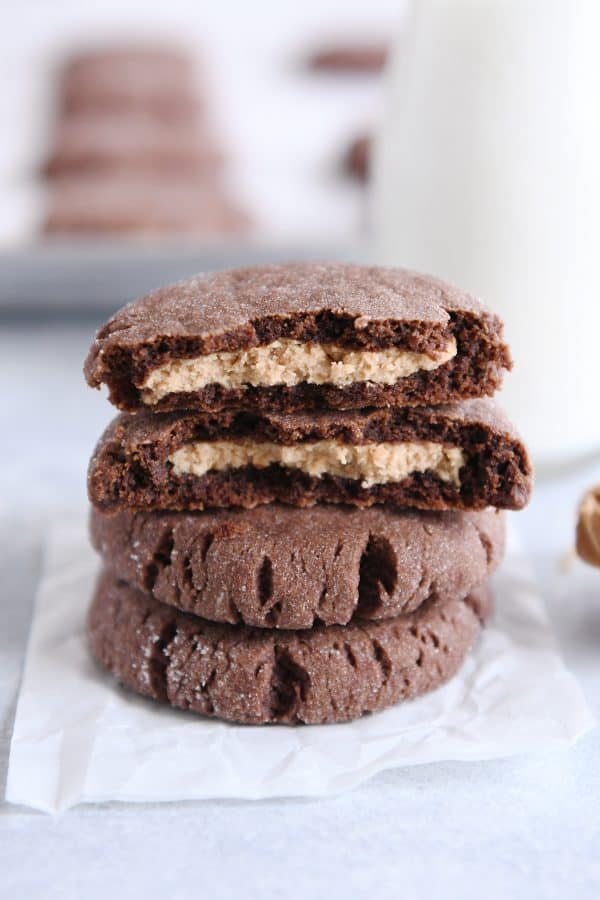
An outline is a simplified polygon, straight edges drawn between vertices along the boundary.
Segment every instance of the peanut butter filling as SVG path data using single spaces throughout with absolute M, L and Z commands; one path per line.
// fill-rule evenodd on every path
M 333 440 L 324 440 L 287 446 L 279 444 L 242 439 L 235 441 L 196 442 L 185 445 L 171 454 L 168 460 L 173 466 L 175 474 L 201 476 L 209 472 L 249 466 L 264 468 L 274 464 L 300 470 L 312 476 L 320 477 L 326 474 L 360 481 L 364 488 L 377 484 L 401 481 L 414 472 L 430 471 L 443 481 L 460 486 L 459 472 L 465 461 L 462 449 L 428 441 L 396 443 L 388 442 L 355 445 L 343 444 Z
M 391 384 L 418 371 L 429 371 L 439 367 L 455 356 L 457 351 L 455 338 L 451 338 L 445 349 L 430 354 L 413 352 L 394 347 L 376 351 L 347 349 L 333 344 L 306 343 L 291 339 L 282 338 L 267 345 L 236 351 L 223 351 L 189 359 L 171 360 L 150 372 L 141 386 L 142 401 L 150 406 L 169 394 L 194 392 L 214 383 L 230 390 L 249 386 L 264 387 L 278 385 L 293 386 L 304 382 L 312 384 L 330 384 L 340 386 L 369 381 L 380 384 Z

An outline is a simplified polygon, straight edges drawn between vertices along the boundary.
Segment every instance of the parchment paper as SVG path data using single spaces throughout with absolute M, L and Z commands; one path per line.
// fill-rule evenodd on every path
M 458 674 L 449 684 L 426 696 L 348 724 L 306 727 L 254 727 L 229 725 L 166 708 L 124 690 L 98 668 L 89 655 L 84 636 L 85 615 L 99 564 L 88 543 L 85 522 L 56 523 L 48 536 L 44 571 L 38 590 L 11 748 L 6 799 L 54 813 L 79 803 L 94 801 L 176 801 L 184 799 L 302 797 L 325 795 L 349 789 L 382 770 L 444 760 L 480 760 L 570 745 L 594 723 L 577 683 L 562 662 L 542 602 L 514 534 L 510 536 L 507 557 L 494 579 L 497 613 Z

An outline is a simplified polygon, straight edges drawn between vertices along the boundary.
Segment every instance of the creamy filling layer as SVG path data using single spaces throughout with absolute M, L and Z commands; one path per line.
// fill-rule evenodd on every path
M 268 442 L 260 442 L 244 439 L 236 441 L 195 442 L 183 446 L 171 454 L 168 459 L 177 475 L 201 476 L 209 472 L 251 466 L 262 468 L 275 464 L 300 470 L 312 476 L 320 477 L 326 474 L 361 481 L 363 487 L 390 482 L 399 482 L 414 472 L 430 471 L 443 481 L 460 486 L 459 474 L 465 460 L 462 448 L 448 447 L 432 442 L 375 443 L 360 445 L 343 444 L 333 440 L 324 440 L 287 446 Z
M 284 338 L 266 345 L 235 351 L 224 351 L 189 359 L 172 360 L 151 371 L 140 386 L 143 403 L 153 405 L 170 393 L 189 393 L 214 384 L 230 389 L 252 386 L 263 387 L 279 385 L 292 386 L 300 383 L 344 385 L 368 381 L 380 384 L 391 384 L 418 371 L 428 371 L 439 367 L 455 356 L 457 351 L 455 338 L 451 338 L 444 349 L 430 354 L 413 352 L 394 347 L 381 350 L 353 350 L 332 344 L 307 343 Z

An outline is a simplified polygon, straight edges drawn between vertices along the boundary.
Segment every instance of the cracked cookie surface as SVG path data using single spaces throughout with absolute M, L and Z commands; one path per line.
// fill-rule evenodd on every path
M 88 637 L 94 657 L 127 687 L 148 697 L 207 716 L 248 724 L 312 724 L 347 721 L 432 690 L 455 675 L 491 610 L 491 597 L 488 587 L 480 588 L 464 599 L 427 604 L 415 613 L 379 622 L 353 622 L 346 626 L 317 627 L 306 631 L 285 632 L 211 623 L 168 607 L 105 572 L 101 577 L 88 615 Z
M 434 599 L 442 601 L 463 597 L 489 577 L 499 563 L 504 551 L 505 528 L 503 515 L 494 510 L 473 513 L 398 511 L 383 506 L 365 510 L 321 505 L 306 509 L 272 505 L 248 510 L 219 510 L 205 513 L 123 512 L 111 517 L 93 510 L 90 523 L 92 540 L 105 565 L 117 577 L 159 601 L 213 621 L 281 629 L 306 629 L 316 624 L 343 625 L 356 618 L 378 620 L 412 612 Z

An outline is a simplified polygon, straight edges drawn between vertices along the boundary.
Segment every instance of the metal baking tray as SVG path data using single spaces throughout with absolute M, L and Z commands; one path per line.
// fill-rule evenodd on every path
M 335 243 L 317 242 L 313 245 L 254 241 L 235 242 L 229 241 L 200 242 L 187 240 L 115 239 L 98 240 L 69 238 L 48 240 L 35 244 L 0 251 L 0 313 L 6 316 L 44 316 L 85 314 L 89 312 L 110 311 L 155 288 L 200 272 L 238 266 L 295 260 L 345 260 L 359 262 L 369 262 L 369 244 L 365 241 Z

